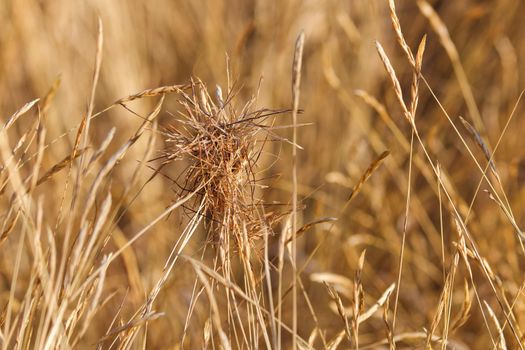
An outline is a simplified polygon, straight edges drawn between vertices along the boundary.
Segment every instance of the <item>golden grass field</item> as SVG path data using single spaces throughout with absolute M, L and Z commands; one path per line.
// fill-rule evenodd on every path
M 0 5 L 0 280 L 0 344 L 2 349 L 525 349 L 525 146 L 522 92 L 524 85 L 525 31 L 522 24 L 525 6 L 520 0 L 478 1 L 401 0 L 177 1 L 100 0 L 70 1 L 4 0 Z

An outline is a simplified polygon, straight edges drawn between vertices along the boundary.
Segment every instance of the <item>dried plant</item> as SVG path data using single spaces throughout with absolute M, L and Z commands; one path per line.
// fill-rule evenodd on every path
M 177 177 L 181 181 L 177 184 L 179 196 L 197 191 L 196 203 L 203 202 L 205 220 L 210 228 L 210 242 L 217 243 L 225 250 L 229 249 L 231 242 L 236 250 L 241 250 L 244 243 L 254 244 L 271 227 L 272 221 L 279 215 L 264 210 L 264 202 L 260 196 L 261 182 L 258 162 L 266 143 L 278 139 L 272 132 L 272 125 L 268 121 L 287 110 L 255 109 L 256 99 L 252 99 L 239 109 L 236 105 L 236 91 L 231 90 L 223 97 L 221 88 L 217 87 L 215 98 L 211 97 L 202 81 L 196 81 L 180 93 L 180 103 L 183 109 L 175 120 L 170 121 L 163 132 L 166 145 L 159 158 L 164 165 L 177 161 L 185 161 L 185 167 Z M 242 237 L 241 233 L 245 228 L 249 235 L 247 243 Z

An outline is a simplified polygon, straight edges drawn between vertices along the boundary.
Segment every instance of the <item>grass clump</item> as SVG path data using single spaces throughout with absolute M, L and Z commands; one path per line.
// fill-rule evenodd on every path
M 181 93 L 180 105 L 184 108 L 175 121 L 171 121 L 165 128 L 164 134 L 166 146 L 160 159 L 163 165 L 176 161 L 184 161 L 187 165 L 178 176 L 178 195 L 183 196 L 195 192 L 197 197 L 193 200 L 202 205 L 201 212 L 210 228 L 211 240 L 227 249 L 231 238 L 237 249 L 261 237 L 264 231 L 270 229 L 271 217 L 264 213 L 264 203 L 259 194 L 264 186 L 261 182 L 258 162 L 261 157 L 265 144 L 273 140 L 267 120 L 271 117 L 284 112 L 266 109 L 254 110 L 255 98 L 251 99 L 238 111 L 235 106 L 235 91 L 229 90 L 227 95 L 223 97 L 221 88 L 217 86 L 215 97 L 211 97 L 204 84 L 199 81 L 192 83 L 186 91 Z M 239 232 L 245 230 L 248 234 L 248 242 L 241 239 Z

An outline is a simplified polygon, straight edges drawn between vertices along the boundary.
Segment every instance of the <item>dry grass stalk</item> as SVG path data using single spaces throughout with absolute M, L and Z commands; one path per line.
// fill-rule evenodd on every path
M 85 117 L 85 131 L 83 141 L 83 148 L 87 147 L 88 143 L 91 120 L 94 110 L 96 91 L 98 84 L 99 80 L 102 61 L 103 53 L 103 43 L 104 41 L 103 26 L 101 18 L 99 16 L 98 21 L 98 34 L 96 50 L 95 67 L 93 75 L 93 79 L 91 92 L 87 111 Z M 83 156 L 80 161 L 80 168 L 82 169 L 84 160 Z M 75 150 L 76 153 L 76 147 Z
M 298 141 L 297 136 L 297 117 L 299 109 L 302 66 L 303 53 L 305 40 L 305 33 L 301 32 L 296 41 L 292 71 L 292 117 L 293 129 L 292 168 L 292 174 L 293 190 L 292 197 L 292 239 L 291 256 L 292 264 L 296 267 L 297 259 L 297 245 L 296 238 L 298 225 L 297 214 L 298 207 L 297 196 L 298 191 L 297 164 L 297 146 Z M 298 276 L 296 271 L 294 271 L 294 282 L 292 287 L 293 321 L 292 327 L 295 335 L 297 332 L 297 280 Z M 295 350 L 297 346 L 296 340 L 294 336 L 291 349 Z
M 198 275 L 199 279 L 204 286 L 208 296 L 212 310 L 212 314 L 211 319 L 219 334 L 220 343 L 223 349 L 227 350 L 231 349 L 231 346 L 228 337 L 222 328 L 219 308 L 215 299 L 213 290 L 204 274 L 200 270 L 198 266 L 194 266 Z

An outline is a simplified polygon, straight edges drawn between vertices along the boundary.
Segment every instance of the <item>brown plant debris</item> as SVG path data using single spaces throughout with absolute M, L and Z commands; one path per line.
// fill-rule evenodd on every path
M 272 133 L 269 121 L 276 116 L 289 111 L 283 110 L 255 109 L 256 97 L 251 98 L 239 111 L 235 106 L 236 90 L 230 90 L 223 100 L 221 87 L 217 87 L 215 101 L 210 95 L 205 85 L 199 81 L 192 81 L 188 89 L 180 92 L 182 109 L 177 120 L 166 127 L 165 132 L 166 145 L 160 157 L 163 165 L 176 161 L 182 161 L 187 165 L 177 179 L 180 195 L 196 191 L 198 195 L 194 203 L 196 207 L 203 202 L 206 222 L 209 228 L 210 240 L 223 246 L 230 244 L 229 235 L 233 235 L 235 245 L 238 249 L 242 241 L 241 233 L 246 227 L 252 242 L 263 233 L 281 215 L 273 212 L 266 212 L 264 203 L 257 196 L 260 187 L 257 162 L 266 143 L 280 138 Z

